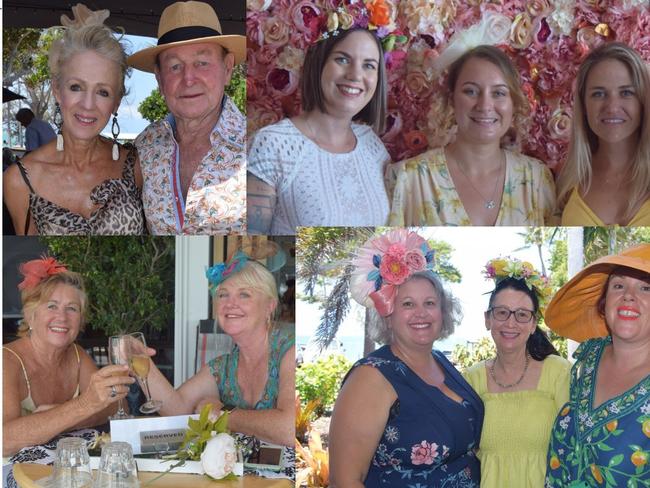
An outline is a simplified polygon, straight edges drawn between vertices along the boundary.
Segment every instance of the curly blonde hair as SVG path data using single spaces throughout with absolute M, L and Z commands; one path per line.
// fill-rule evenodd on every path
M 628 193 L 628 203 L 624 217 L 628 222 L 634 215 L 634 211 L 649 197 L 650 179 L 650 104 L 648 100 L 650 93 L 650 76 L 644 61 L 635 50 L 620 42 L 610 42 L 595 49 L 585 58 L 578 71 L 574 99 L 571 138 L 566 161 L 559 174 L 557 183 L 559 211 L 564 208 L 573 189 L 577 187 L 584 193 L 588 192 L 592 179 L 592 157 L 598 149 L 599 143 L 598 136 L 589 128 L 585 104 L 587 79 L 592 68 L 600 62 L 611 59 L 619 61 L 627 67 L 641 107 L 641 117 L 636 150 L 630 162 L 632 187 Z
M 87 297 L 82 276 L 76 272 L 68 271 L 63 271 L 48 277 L 32 287 L 26 288 L 21 291 L 21 297 L 23 318 L 20 323 L 17 333 L 21 337 L 27 335 L 31 325 L 31 319 L 37 307 L 49 299 L 57 286 L 62 284 L 70 286 L 78 290 L 80 302 L 80 313 L 81 319 L 80 330 L 83 331 L 85 326 L 85 318 L 87 303 Z

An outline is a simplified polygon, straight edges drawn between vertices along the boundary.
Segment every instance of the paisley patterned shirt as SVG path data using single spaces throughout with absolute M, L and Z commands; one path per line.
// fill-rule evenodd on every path
M 204 157 L 193 176 L 184 201 L 180 184 L 180 155 L 178 145 L 174 137 L 175 121 L 171 113 L 166 119 L 150 124 L 136 139 L 144 179 L 143 188 L 143 201 L 147 223 L 151 234 L 225 234 L 246 232 L 246 185 L 245 181 L 246 163 L 245 148 L 246 120 L 229 97 L 224 96 L 220 117 L 210 136 L 212 147 Z

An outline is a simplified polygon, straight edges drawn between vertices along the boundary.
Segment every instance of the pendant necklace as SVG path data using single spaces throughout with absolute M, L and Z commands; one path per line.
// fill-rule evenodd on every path
M 509 384 L 503 384 L 499 382 L 496 378 L 495 372 L 496 356 L 492 364 L 488 370 L 493 381 L 499 386 L 503 388 L 511 388 L 520 384 L 524 377 L 527 371 L 529 364 L 529 360 L 530 356 L 526 351 L 525 359 L 525 363 L 523 371 L 520 377 L 516 382 Z
M 467 175 L 463 169 L 462 165 L 456 160 L 456 164 L 459 169 L 474 190 L 481 198 L 484 202 L 484 207 L 489 210 L 495 209 L 496 205 L 495 199 L 499 182 L 501 177 L 501 166 L 495 181 L 494 189 L 493 190 L 490 199 L 486 199 L 480 191 L 476 187 L 471 180 Z

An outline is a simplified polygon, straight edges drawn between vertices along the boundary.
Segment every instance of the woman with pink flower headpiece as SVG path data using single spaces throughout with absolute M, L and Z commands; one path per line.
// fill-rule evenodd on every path
M 349 0 L 341 0 L 336 10 L 326 11 L 315 22 L 314 42 L 306 52 L 301 81 L 302 114 L 261 129 L 250 138 L 248 152 L 248 228 L 250 233 L 293 235 L 297 226 L 374 226 L 386 224 L 390 207 L 382 175 L 391 158 L 377 134 L 383 130 L 387 101 L 387 83 L 385 78 L 384 45 L 394 45 L 394 7 L 384 0 L 375 0 L 366 3 Z
M 582 63 L 577 75 L 570 146 L 567 159 L 558 177 L 558 204 L 562 225 L 598 226 L 611 225 L 641 226 L 650 224 L 650 76 L 647 65 L 635 50 L 622 43 L 611 42 L 594 49 Z
M 494 259 L 487 263 L 485 274 L 488 280 L 494 280 L 495 287 L 490 296 L 488 309 L 485 313 L 485 325 L 490 332 L 496 348 L 495 358 L 474 365 L 463 374 L 482 399 L 485 407 L 485 416 L 478 453 L 481 464 L 481 488 L 519 487 L 534 488 L 543 487 L 546 467 L 546 456 L 554 418 L 569 396 L 569 379 L 570 363 L 560 356 L 538 324 L 552 292 L 547 279 L 534 269 L 531 264 L 513 259 Z
M 432 349 L 433 343 L 450 335 L 460 318 L 460 307 L 434 272 L 434 253 L 425 240 L 415 232 L 399 228 L 369 240 L 359 251 L 352 263 L 355 268 L 351 278 L 350 289 L 353 298 L 377 313 L 378 319 L 374 333 L 376 341 L 386 344 L 355 364 L 344 380 L 332 417 L 330 429 L 330 474 L 332 487 L 350 487 L 405 486 L 405 480 L 411 480 L 423 488 L 447 486 L 477 488 L 480 481 L 479 462 L 474 452 L 478 446 L 483 418 L 483 405 L 479 397 L 442 353 Z
M 53 258 L 43 258 L 23 263 L 19 269 L 25 278 L 19 285 L 23 307 L 23 318 L 18 333 L 21 337 L 3 348 L 3 456 L 11 455 L 23 447 L 43 444 L 63 432 L 78 428 L 104 424 L 109 416 L 117 411 L 117 402 L 125 397 L 134 378 L 128 376 L 128 365 L 113 365 L 98 369 L 88 354 L 74 343 L 83 327 L 87 300 L 81 276 L 67 269 Z

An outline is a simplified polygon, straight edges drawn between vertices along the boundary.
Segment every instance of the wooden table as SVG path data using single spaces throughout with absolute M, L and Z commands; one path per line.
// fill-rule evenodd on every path
M 269 479 L 253 476 L 245 476 L 237 480 L 225 481 L 213 481 L 205 476 L 199 475 L 169 473 L 148 486 L 152 488 L 292 488 L 292 483 L 286 479 Z M 36 484 L 37 480 L 50 475 L 52 467 L 47 465 L 28 463 L 13 464 L 13 474 L 20 488 L 39 488 Z M 161 473 L 139 472 L 139 479 L 141 483 L 147 482 Z

